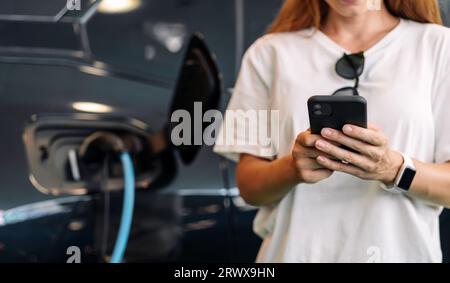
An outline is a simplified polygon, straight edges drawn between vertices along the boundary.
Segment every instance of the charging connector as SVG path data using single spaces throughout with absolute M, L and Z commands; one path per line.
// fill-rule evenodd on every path
M 87 163 L 95 163 L 102 164 L 101 160 L 106 159 L 105 155 L 112 154 L 118 155 L 120 158 L 123 170 L 124 186 L 124 193 L 122 213 L 120 225 L 111 260 L 110 263 L 122 263 L 126 249 L 132 224 L 134 208 L 135 190 L 135 173 L 132 159 L 126 148 L 124 141 L 118 136 L 112 133 L 106 132 L 97 132 L 86 138 L 80 147 L 79 152 L 82 162 Z

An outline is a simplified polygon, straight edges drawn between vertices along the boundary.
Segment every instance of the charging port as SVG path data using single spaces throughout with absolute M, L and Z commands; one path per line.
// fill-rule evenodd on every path
M 116 150 L 110 143 L 104 141 L 100 138 L 95 139 L 95 133 L 101 133 L 107 137 L 117 137 L 123 142 L 123 146 L 131 156 L 135 171 L 137 188 L 148 188 L 161 175 L 162 163 L 160 159 L 156 157 L 150 142 L 151 133 L 145 124 L 139 121 L 98 115 L 76 114 L 72 115 L 58 115 L 34 116 L 25 129 L 24 139 L 30 170 L 30 179 L 35 187 L 40 191 L 47 194 L 58 195 L 62 194 L 81 195 L 99 192 L 99 190 L 118 191 L 124 188 L 122 165 Z

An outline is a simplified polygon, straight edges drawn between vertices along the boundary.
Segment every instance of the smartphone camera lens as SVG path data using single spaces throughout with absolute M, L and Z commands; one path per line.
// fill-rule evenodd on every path
M 322 116 L 323 114 L 322 109 L 322 105 L 320 104 L 316 104 L 314 105 L 313 106 L 313 114 L 316 116 Z

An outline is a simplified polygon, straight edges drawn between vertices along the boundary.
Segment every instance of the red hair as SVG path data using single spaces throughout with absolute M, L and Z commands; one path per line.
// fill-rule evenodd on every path
M 319 28 L 327 14 L 329 8 L 327 3 L 323 0 L 286 0 L 279 13 L 268 30 L 269 33 L 288 32 L 300 30 L 313 27 Z M 429 23 L 442 24 L 442 19 L 440 14 L 439 5 L 437 0 L 384 0 L 386 6 L 389 12 L 394 16 L 422 23 Z

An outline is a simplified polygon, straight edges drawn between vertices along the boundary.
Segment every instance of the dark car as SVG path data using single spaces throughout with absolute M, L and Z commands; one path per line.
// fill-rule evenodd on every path
M 207 76 L 212 77 L 213 85 L 202 97 L 211 109 L 226 105 L 228 90 L 232 86 L 241 56 L 247 46 L 263 32 L 279 3 L 270 1 L 219 1 L 195 0 L 133 1 L 137 6 L 126 12 L 116 11 L 107 2 L 81 1 L 80 7 L 68 7 L 65 0 L 33 1 L 17 0 L 0 2 L 0 80 L 2 147 L 0 205 L 0 262 L 65 262 L 70 258 L 72 247 L 81 249 L 82 262 L 108 261 L 116 234 L 120 217 L 122 193 L 109 187 L 98 192 L 94 183 L 89 190 L 80 190 L 67 166 L 69 148 L 94 131 L 100 129 L 111 129 L 142 137 L 147 134 L 156 136 L 170 127 L 170 110 L 193 102 Z M 133 227 L 126 256 L 126 261 L 254 261 L 260 241 L 250 230 L 255 209 L 246 205 L 235 188 L 232 165 L 212 152 L 209 146 L 177 148 L 169 147 L 158 154 L 138 153 L 151 164 L 140 164 L 141 174 L 147 182 L 137 193 Z M 254 12 L 253 7 L 260 7 L 258 13 Z M 203 67 L 202 60 L 209 62 Z
M 270 0 L 168 0 L 154 1 L 127 0 L 125 6 L 117 7 L 107 1 L 83 1 L 70 3 L 65 0 L 2 0 L 0 5 L 0 125 L 2 140 L 0 151 L 0 262 L 70 262 L 74 251 L 80 251 L 82 262 L 109 262 L 120 220 L 122 206 L 121 175 L 117 158 L 109 156 L 106 168 L 94 151 L 83 163 L 77 175 L 73 168 L 80 157 L 73 158 L 74 148 L 79 148 L 88 137 L 99 130 L 111 132 L 129 138 L 135 146 L 133 153 L 139 185 L 137 192 L 133 225 L 125 258 L 128 262 L 254 262 L 261 241 L 252 231 L 252 223 L 256 210 L 241 199 L 234 180 L 234 165 L 214 153 L 210 146 L 176 146 L 166 142 L 172 128 L 171 113 L 177 109 L 192 110 L 193 101 L 203 101 L 202 113 L 209 109 L 224 109 L 229 98 L 243 53 L 253 41 L 262 35 L 282 2 Z M 446 211 L 442 217 L 442 237 L 446 260 L 450 260 L 450 218 Z M 443 0 L 443 12 L 450 12 L 448 2 Z

